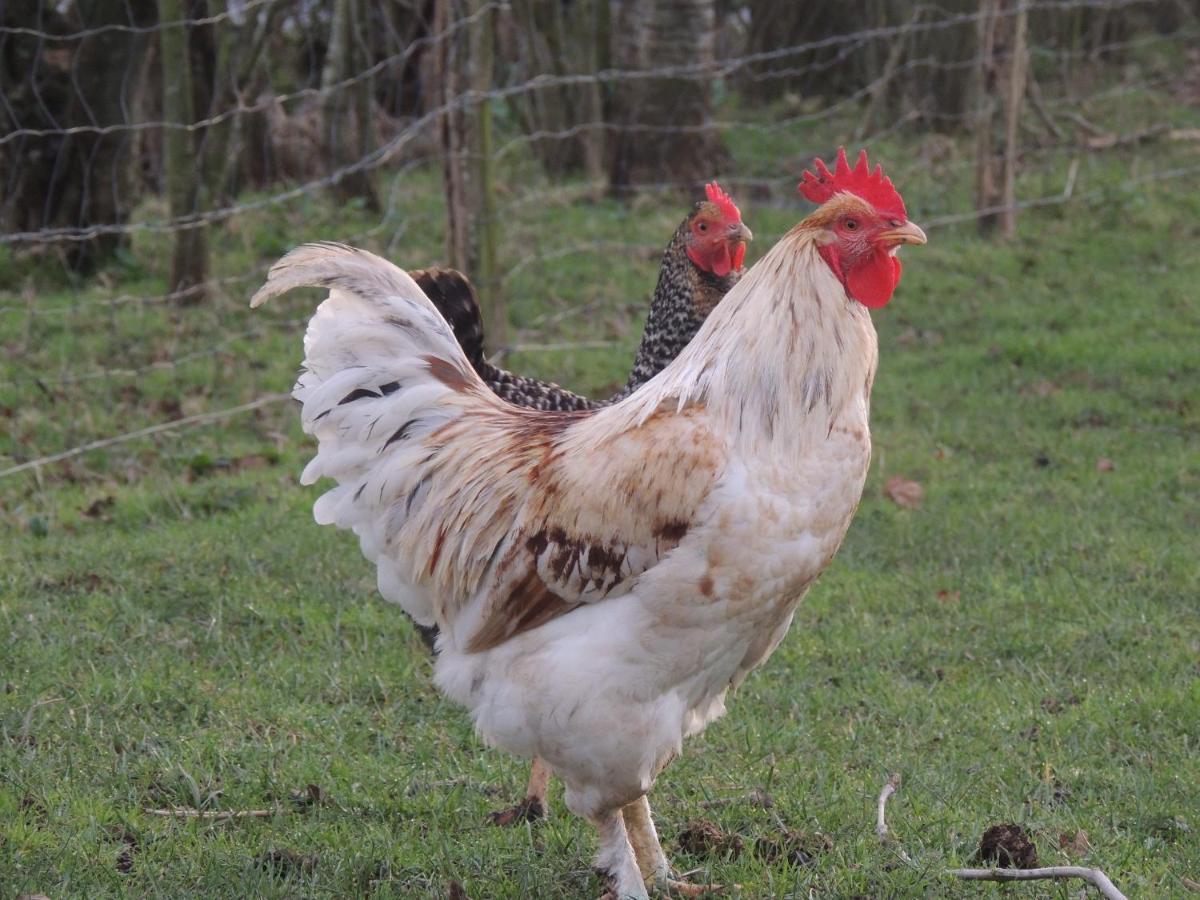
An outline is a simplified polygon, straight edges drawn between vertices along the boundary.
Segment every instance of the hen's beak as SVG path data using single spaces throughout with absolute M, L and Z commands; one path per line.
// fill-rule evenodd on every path
M 927 238 L 923 230 L 914 223 L 906 222 L 903 225 L 880 233 L 877 239 L 891 245 L 909 244 L 918 245 L 927 243 Z
M 745 242 L 749 242 L 753 240 L 753 236 L 752 231 L 743 223 L 739 222 L 730 226 L 730 239 Z

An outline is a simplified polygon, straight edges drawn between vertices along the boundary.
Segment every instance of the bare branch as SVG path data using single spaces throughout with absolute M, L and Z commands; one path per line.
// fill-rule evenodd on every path
M 1064 137 L 1063 133 L 1046 108 L 1043 99 L 1038 82 L 1031 72 L 1028 77 L 1026 86 L 1031 106 L 1039 119 L 1056 141 L 1062 141 Z
M 885 838 L 889 832 L 885 817 L 886 805 L 889 798 L 898 791 L 902 782 L 900 773 L 893 773 L 879 794 L 877 805 L 877 813 L 876 834 L 881 839 Z
M 1115 886 L 1105 873 L 1098 869 L 1074 866 L 1055 866 L 1032 869 L 959 869 L 951 870 L 951 874 L 960 879 L 1003 882 L 1032 880 L 1058 880 L 1078 878 L 1091 883 L 1107 900 L 1127 900 L 1126 896 Z
M 1079 113 L 1074 111 L 1064 112 L 1064 116 L 1079 126 L 1084 130 L 1094 135 L 1100 135 L 1105 134 L 1104 129 L 1087 119 Z
M 199 810 L 192 808 L 176 808 L 159 809 L 149 808 L 142 809 L 144 813 L 164 817 L 198 819 L 216 822 L 242 818 L 268 818 L 276 814 L 278 810 L 274 809 L 234 810 Z

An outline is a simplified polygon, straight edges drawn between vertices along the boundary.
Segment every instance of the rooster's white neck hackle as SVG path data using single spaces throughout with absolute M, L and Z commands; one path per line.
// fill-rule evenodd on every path
M 826 436 L 849 403 L 866 402 L 877 359 L 876 336 L 867 308 L 848 297 L 843 286 L 817 252 L 821 231 L 800 223 L 751 268 L 711 314 L 689 346 L 663 372 L 625 402 L 612 408 L 628 425 L 643 421 L 663 405 L 682 409 L 695 404 L 720 417 L 733 441 L 795 449 Z

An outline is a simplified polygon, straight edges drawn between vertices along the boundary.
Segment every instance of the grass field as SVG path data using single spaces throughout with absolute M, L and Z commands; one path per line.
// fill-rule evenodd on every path
M 1024 214 L 1019 238 L 984 242 L 970 226 L 932 230 L 930 245 L 910 253 L 896 302 L 875 316 L 882 354 L 873 400 L 874 462 L 865 497 L 843 550 L 802 607 L 780 652 L 730 700 L 730 714 L 688 745 L 651 794 L 668 853 L 697 879 L 742 885 L 742 896 L 990 896 L 999 888 L 955 883 L 944 870 L 969 861 L 987 825 L 1022 823 L 1046 864 L 1081 862 L 1103 868 L 1130 897 L 1180 896 L 1200 874 L 1200 360 L 1200 181 L 1192 177 L 1130 185 L 1123 157 L 1085 158 L 1074 202 Z M 431 689 L 429 660 L 405 618 L 375 597 L 374 578 L 351 536 L 315 526 L 297 473 L 311 451 L 289 403 L 128 443 L 0 481 L 0 896 L 445 897 L 455 881 L 473 898 L 597 896 L 591 829 L 566 813 L 556 792 L 549 822 L 508 830 L 487 825 L 486 813 L 516 799 L 525 763 L 482 748 L 462 713 Z M 124 263 L 88 286 L 47 288 L 39 279 L 1 296 L 3 467 L 91 439 L 285 390 L 300 358 L 299 332 L 312 298 L 297 297 L 252 317 L 243 307 L 255 280 L 236 281 L 200 310 L 140 298 L 162 292 L 163 241 L 141 237 Z M 564 191 L 515 215 L 503 238 L 510 264 L 532 248 L 553 258 L 521 267 L 508 281 L 514 324 L 523 343 L 601 342 L 603 346 L 516 353 L 511 366 L 599 394 L 624 380 L 661 245 L 680 216 L 678 203 L 647 197 L 631 207 L 583 201 Z M 217 235 L 219 277 L 265 265 L 294 242 L 369 232 L 370 217 L 311 199 L 294 208 L 250 214 Z M 437 173 L 406 175 L 399 239 L 377 230 L 360 239 L 413 266 L 438 256 Z M 874 149 L 889 164 L 917 222 L 955 208 L 916 146 L 898 140 Z M 799 202 L 743 199 L 757 255 L 802 213 Z M 740 837 L 744 850 L 688 853 L 678 847 L 684 824 L 703 818 Z M 897 842 L 882 845 L 874 833 L 875 797 L 892 771 L 905 778 L 888 814 Z M 745 171 L 764 171 L 783 136 L 733 147 Z M 157 817 L 148 808 L 267 812 L 218 822 Z M 883 485 L 898 474 L 924 487 L 919 509 L 893 503 Z M 1147 169 L 1197 163 L 1185 147 L 1139 156 Z M 1044 883 L 1007 889 L 1019 897 L 1075 897 L 1079 888 Z M 1065 159 L 1027 184 L 1034 195 L 1061 187 Z M 600 249 L 554 257 L 556 249 L 583 240 Z M 787 832 L 804 853 L 768 852 Z

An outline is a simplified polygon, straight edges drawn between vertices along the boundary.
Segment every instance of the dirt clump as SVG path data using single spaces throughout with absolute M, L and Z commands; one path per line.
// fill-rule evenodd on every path
M 756 841 L 754 850 L 757 857 L 769 864 L 784 860 L 795 866 L 804 866 L 813 863 L 817 857 L 833 849 L 834 844 L 831 838 L 821 833 L 809 833 L 802 830 L 784 828 L 773 836 L 760 838 Z
M 707 819 L 699 819 L 688 823 L 678 835 L 677 842 L 683 852 L 698 858 L 718 857 L 732 859 L 736 859 L 744 849 L 743 840 L 737 835 L 724 832 L 718 825 Z
M 979 847 L 974 857 L 977 862 L 1002 868 L 1021 869 L 1030 869 L 1037 868 L 1039 864 L 1036 848 L 1031 839 L 1019 825 L 1008 823 L 991 826 L 985 831 L 981 838 Z

